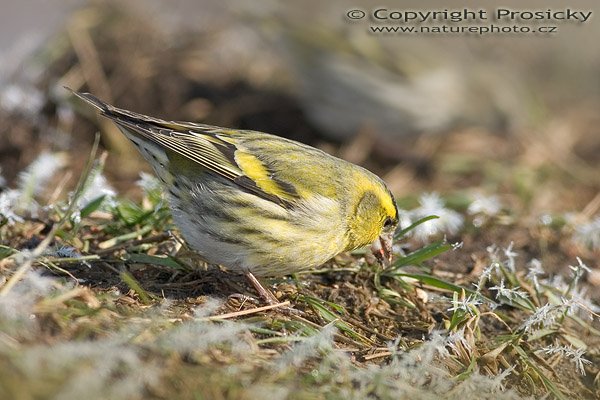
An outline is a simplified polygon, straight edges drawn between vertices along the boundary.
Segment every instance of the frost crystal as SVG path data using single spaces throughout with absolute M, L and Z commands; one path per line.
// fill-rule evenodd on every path
M 109 184 L 103 174 L 98 171 L 96 171 L 84 191 L 81 195 L 78 200 L 78 207 L 81 208 L 85 207 L 86 205 L 102 196 L 106 196 L 106 198 L 111 202 L 116 195 L 115 191 Z
M 452 300 L 452 307 L 447 310 L 450 311 L 457 311 L 461 310 L 462 311 L 467 312 L 472 315 L 474 315 L 473 311 L 473 307 L 477 307 L 483 303 L 474 295 L 470 295 L 462 300 Z
M 570 346 L 548 346 L 541 349 L 547 355 L 558 354 L 563 357 L 567 357 L 576 367 L 579 373 L 584 376 L 586 375 L 584 367 L 586 365 L 590 365 L 593 363 L 591 361 L 584 358 L 583 356 L 585 353 L 583 349 L 579 348 L 575 349 Z
M 477 214 L 483 214 L 489 216 L 494 216 L 498 214 L 501 209 L 501 205 L 499 199 L 495 196 L 485 196 L 478 194 L 468 207 L 467 212 L 472 215 Z
M 53 153 L 43 152 L 22 172 L 19 174 L 18 181 L 18 187 L 20 191 L 34 195 L 38 195 L 47 188 L 48 181 L 52 178 L 57 171 L 65 165 L 66 160 L 64 156 Z
M 595 251 L 600 250 L 600 216 L 598 216 L 591 221 L 587 223 L 577 224 L 575 230 L 573 237 L 574 241 L 579 244 L 587 247 Z
M 538 276 L 545 274 L 545 271 L 543 270 L 541 261 L 537 259 L 532 259 L 529 263 L 528 273 L 525 277 L 532 282 L 534 286 L 536 291 L 540 291 Z
M 18 215 L 15 212 L 21 193 L 17 190 L 7 190 L 0 193 L 0 215 L 3 215 L 4 217 L 10 225 L 23 222 L 23 219 Z
M 30 86 L 27 86 L 12 84 L 0 91 L 0 107 L 9 112 L 19 112 L 26 115 L 34 115 L 38 114 L 44 104 L 45 99 L 42 92 Z
M 496 299 L 500 299 L 502 297 L 506 298 L 511 305 L 514 300 L 521 298 L 528 298 L 527 293 L 519 290 L 518 291 L 519 287 L 511 288 L 505 287 L 505 283 L 504 280 L 501 280 L 500 285 L 495 286 L 490 288 L 490 290 L 495 290 L 497 291 L 496 295 Z
M 144 172 L 140 172 L 140 179 L 135 183 L 146 193 L 155 192 L 153 191 L 161 190 L 161 184 L 159 180 L 154 176 Z
M 444 203 L 437 193 L 431 193 L 427 194 L 423 194 L 420 199 L 420 206 L 410 212 L 410 220 L 415 221 L 433 215 L 440 217 L 427 221 L 421 224 L 414 229 L 414 236 L 421 240 L 424 240 L 431 236 L 441 233 L 455 234 L 459 231 L 463 224 L 464 219 L 460 214 L 450 209 L 445 208 Z

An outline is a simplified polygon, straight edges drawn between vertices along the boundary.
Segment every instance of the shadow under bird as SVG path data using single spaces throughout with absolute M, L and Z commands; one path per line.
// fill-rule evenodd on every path
M 187 243 L 206 261 L 243 273 L 268 304 L 278 303 L 277 299 L 261 285 L 256 277 L 285 275 L 319 266 L 339 253 L 372 244 L 371 250 L 382 265 L 391 261 L 392 238 L 398 223 L 398 212 L 393 196 L 380 178 L 365 169 L 307 145 L 265 133 L 247 130 L 238 130 L 188 122 L 168 121 L 117 108 L 102 101 L 88 93 L 72 93 L 98 109 L 102 115 L 112 120 L 148 161 L 168 192 L 173 217 Z

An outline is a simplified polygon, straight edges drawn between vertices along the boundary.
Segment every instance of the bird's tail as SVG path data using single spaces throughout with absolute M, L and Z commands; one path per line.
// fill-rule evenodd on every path
M 166 171 L 169 164 L 169 160 L 164 147 L 152 139 L 151 130 L 164 121 L 118 108 L 106 103 L 95 96 L 89 93 L 76 92 L 69 88 L 64 87 L 76 96 L 100 111 L 100 114 L 110 119 L 119 127 L 122 132 L 138 149 L 142 155 L 151 165 L 160 179 L 166 183 L 171 180 L 171 176 Z
M 102 115 L 112 120 L 119 125 L 129 128 L 132 123 L 134 125 L 141 122 L 151 124 L 162 125 L 168 122 L 166 121 L 130 111 L 116 107 L 101 100 L 92 94 L 85 92 L 78 92 L 66 87 L 64 87 L 76 96 L 99 110 Z
M 96 108 L 104 114 L 108 114 L 112 110 L 115 108 L 104 102 L 93 95 L 89 93 L 77 92 L 65 86 L 64 88 L 68 90 L 73 94 L 83 100 L 90 104 Z

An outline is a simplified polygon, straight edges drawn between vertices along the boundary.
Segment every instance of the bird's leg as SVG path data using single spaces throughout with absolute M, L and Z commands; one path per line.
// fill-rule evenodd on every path
M 261 298 L 269 305 L 273 305 L 279 303 L 278 299 L 267 289 L 263 287 L 259 280 L 249 271 L 244 273 L 244 274 L 254 287 L 258 293 Z

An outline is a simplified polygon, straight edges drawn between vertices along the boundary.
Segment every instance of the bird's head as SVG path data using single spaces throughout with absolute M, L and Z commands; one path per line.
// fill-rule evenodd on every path
M 372 181 L 365 185 L 366 189 L 362 191 L 361 195 L 358 197 L 355 209 L 349 223 L 349 249 L 357 248 L 368 244 L 372 244 L 371 249 L 376 258 L 382 266 L 386 266 L 391 261 L 393 236 L 398 224 L 398 213 L 394 198 L 383 182 L 378 179 L 374 182 Z

